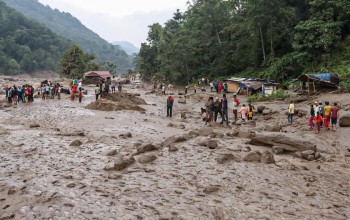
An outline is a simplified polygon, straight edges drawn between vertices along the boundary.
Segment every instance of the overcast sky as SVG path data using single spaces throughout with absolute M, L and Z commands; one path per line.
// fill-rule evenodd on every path
M 77 18 L 87 27 L 92 30 L 106 40 L 110 42 L 117 41 L 129 41 L 139 48 L 141 43 L 146 41 L 148 29 L 148 26 L 157 22 L 162 24 L 166 21 L 172 18 L 174 12 L 179 8 L 183 13 L 187 7 L 186 2 L 189 0 L 38 0 L 45 5 L 48 5 L 52 8 L 56 8 L 62 11 L 68 12 Z

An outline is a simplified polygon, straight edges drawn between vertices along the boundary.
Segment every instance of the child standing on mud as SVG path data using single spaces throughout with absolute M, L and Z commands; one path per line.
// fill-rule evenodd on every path
M 314 117 L 315 125 L 315 132 L 317 135 L 320 131 L 321 123 L 323 119 L 321 116 L 319 111 L 318 111 L 316 116 Z

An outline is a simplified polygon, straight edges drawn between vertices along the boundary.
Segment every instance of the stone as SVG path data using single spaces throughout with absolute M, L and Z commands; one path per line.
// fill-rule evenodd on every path
M 298 151 L 294 153 L 294 157 L 301 158 L 303 158 L 303 156 L 302 152 Z
M 282 126 L 278 125 L 266 125 L 264 130 L 270 132 L 280 132 L 282 130 Z
M 231 161 L 235 159 L 235 156 L 231 153 L 222 153 L 224 154 L 219 154 L 217 158 L 217 162 L 220 164 L 224 164 Z
M 104 170 L 108 171 L 112 170 L 121 171 L 125 169 L 131 165 L 136 161 L 134 157 L 124 158 L 121 155 L 114 160 L 112 164 L 114 166 L 110 166 L 110 164 L 107 165 L 104 169 Z
M 284 148 L 279 146 L 276 146 L 272 147 L 272 152 L 277 155 L 283 154 L 284 152 Z
M 157 159 L 156 155 L 150 154 L 146 155 L 148 154 L 144 155 L 143 155 L 139 157 L 138 162 L 143 164 L 152 162 L 153 161 Z
M 215 135 L 216 137 L 216 132 L 213 132 L 215 131 L 211 128 L 203 128 L 198 130 L 198 134 L 201 136 L 210 137 L 208 136 Z
M 179 98 L 178 101 L 179 104 L 186 104 L 186 99 L 183 99 Z
M 183 119 L 187 119 L 186 114 L 185 112 L 181 112 L 180 116 L 182 120 Z
M 272 110 L 268 109 L 264 109 L 262 112 L 263 115 L 268 115 L 272 114 Z
M 132 138 L 132 134 L 129 132 L 127 132 L 127 133 L 119 135 L 121 138 Z
M 110 175 L 109 173 L 108 179 L 121 179 L 122 177 L 122 175 L 121 174 L 111 173 Z
M 118 153 L 116 149 L 112 149 L 114 150 L 110 150 L 103 153 L 103 155 L 108 156 L 114 156 Z
M 310 155 L 315 155 L 315 151 L 313 150 L 304 150 L 306 151 L 302 151 L 303 158 L 304 157 L 308 158 L 306 157 Z
M 315 153 L 315 158 L 316 160 L 320 158 L 321 158 L 321 154 L 318 152 Z
M 37 123 L 32 123 L 28 126 L 31 128 L 38 128 L 41 126 Z
M 261 152 L 257 151 L 251 151 L 244 155 L 243 160 L 243 161 L 250 162 L 260 162 L 261 158 Z
M 181 136 L 173 136 L 168 138 L 164 141 L 163 141 L 161 145 L 164 147 L 167 147 L 175 143 L 184 142 L 188 140 L 188 136 L 183 136 L 179 135 Z
M 340 127 L 350 127 L 350 114 L 348 114 L 350 113 L 346 114 L 340 117 L 339 124 Z
M 188 135 L 192 137 L 196 137 L 199 136 L 199 133 L 196 131 L 190 131 Z
M 180 130 L 181 129 L 185 129 L 186 128 L 185 125 L 181 124 L 182 125 L 179 125 Z
M 216 192 L 221 188 L 218 186 L 209 186 L 207 187 L 203 190 L 204 193 L 209 194 Z
M 263 113 L 263 112 L 266 108 L 266 106 L 258 106 L 257 109 L 258 114 L 259 113 Z
M 82 145 L 82 142 L 80 140 L 76 140 L 72 142 L 69 146 L 71 146 L 78 147 Z
M 172 123 L 170 123 L 166 126 L 169 127 L 174 127 L 174 124 Z
M 261 153 L 261 157 L 260 162 L 266 164 L 273 164 L 275 163 L 274 154 L 273 156 L 272 152 L 266 150 Z
M 176 146 L 171 145 L 170 147 L 169 145 L 169 151 L 171 152 L 175 152 L 179 150 Z
M 158 148 L 152 144 L 144 144 L 146 145 L 142 145 L 137 148 L 137 152 L 136 155 L 147 152 L 152 151 L 158 150 Z
M 344 156 L 346 157 L 350 157 L 350 152 L 345 152 Z
M 248 143 L 252 145 L 263 146 L 271 147 L 276 146 L 278 146 L 283 147 L 285 151 L 296 152 L 294 151 L 316 150 L 316 147 L 314 143 L 315 141 L 308 139 L 303 138 L 295 134 L 271 133 L 255 133 L 255 134 Z
M 315 155 L 308 155 L 306 159 L 310 161 L 313 160 L 315 160 Z
M 216 140 L 209 140 L 207 145 L 209 145 L 207 146 L 211 149 L 216 149 L 218 146 L 218 144 Z

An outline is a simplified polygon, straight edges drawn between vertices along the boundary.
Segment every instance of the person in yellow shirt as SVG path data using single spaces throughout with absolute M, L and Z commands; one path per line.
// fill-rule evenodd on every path
M 324 112 L 324 127 L 327 129 L 329 129 L 330 122 L 331 112 L 332 107 L 330 106 L 328 100 L 326 103 L 325 101 Z
M 292 124 L 293 121 L 293 117 L 295 110 L 294 102 L 292 101 L 291 101 L 289 106 L 288 113 L 288 120 L 289 124 Z

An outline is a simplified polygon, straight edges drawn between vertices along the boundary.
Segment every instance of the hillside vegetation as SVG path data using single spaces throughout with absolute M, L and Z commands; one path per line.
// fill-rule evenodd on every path
M 57 70 L 60 63 L 61 56 L 65 50 L 67 50 L 71 43 L 63 38 L 57 35 L 43 25 L 33 20 L 27 18 L 15 10 L 6 6 L 4 2 L 0 0 L 0 74 L 8 74 L 10 75 L 22 72 L 30 72 L 42 70 Z
M 192 0 L 186 12 L 175 11 L 173 18 L 167 21 L 163 26 L 157 23 L 150 25 L 147 42 L 142 45 L 137 60 L 137 68 L 145 79 L 164 78 L 169 81 L 185 84 L 204 76 L 208 76 L 212 79 L 217 77 L 239 75 L 261 77 L 277 80 L 283 82 L 288 79 L 296 77 L 302 73 L 331 72 L 339 72 L 345 80 L 349 77 L 350 69 L 350 1 L 346 0 L 224 0 Z
M 90 54 L 96 54 L 98 62 L 111 62 L 117 65 L 117 72 L 124 72 L 130 69 L 133 69 L 132 57 L 128 55 L 118 46 L 112 45 L 95 33 L 86 27 L 77 19 L 70 14 L 71 13 L 62 12 L 56 9 L 53 9 L 40 3 L 36 0 L 4 0 L 9 6 L 14 8 L 22 13 L 26 16 L 36 20 L 46 25 L 54 32 L 76 43 L 86 52 Z

